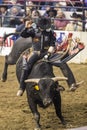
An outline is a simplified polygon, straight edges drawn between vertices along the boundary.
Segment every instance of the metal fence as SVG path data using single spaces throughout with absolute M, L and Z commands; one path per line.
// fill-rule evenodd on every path
M 82 15 L 82 21 L 81 19 L 82 25 L 82 31 L 86 31 L 85 26 L 85 25 L 87 22 L 86 15 L 85 17 L 85 12 L 87 9 L 87 7 L 85 7 L 85 0 L 83 0 L 82 5 L 81 7 L 75 6 L 74 7 L 73 1 L 68 0 L 66 1 L 70 2 L 70 6 L 60 6 L 56 7 L 57 8 L 68 9 L 69 11 L 72 7 L 74 11 L 75 10 L 79 10 L 78 9 L 83 10 L 81 11 Z M 45 5 L 41 4 L 41 1 L 43 2 L 43 0 L 31 0 L 31 1 L 35 2 L 39 2 L 37 3 L 39 4 L 35 5 L 36 8 L 39 9 Z M 26 7 L 30 6 L 26 4 L 27 2 L 27 0 L 25 0 L 24 3 L 24 5 L 18 5 L 16 6 L 21 6 L 23 8 L 25 16 L 26 16 Z M 23 18 L 23 15 L 22 17 L 16 16 L 4 16 L 4 17 L 8 19 L 10 17 L 14 17 L 18 19 Z M 50 3 L 50 2 L 55 1 L 53 2 L 58 2 L 61 0 L 50 0 L 51 1 L 49 2 L 50 1 L 48 0 L 48 3 L 47 2 L 47 0 L 45 4 L 46 4 Z M 0 4 L 0 6 L 14 6 L 11 4 Z M 1 22 L 1 26 L 3 26 L 2 22 L 3 16 L 3 15 L 0 15 Z M 55 8 L 55 6 L 55 4 L 49 6 L 53 7 L 51 8 Z M 71 19 L 65 19 L 63 20 L 70 21 L 71 21 Z M 80 1 L 76 1 L 74 2 L 79 2 L 80 4 Z M 64 2 L 64 1 L 60 1 L 62 2 Z M 54 19 L 56 19 L 55 17 Z

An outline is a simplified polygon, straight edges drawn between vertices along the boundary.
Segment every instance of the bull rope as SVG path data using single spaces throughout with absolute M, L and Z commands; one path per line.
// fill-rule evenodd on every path
M 69 43 L 65 52 L 63 52 L 63 54 L 57 58 L 53 60 L 45 60 L 44 58 L 40 61 L 44 61 L 50 63 L 60 60 L 67 54 L 70 48 L 70 47 Z

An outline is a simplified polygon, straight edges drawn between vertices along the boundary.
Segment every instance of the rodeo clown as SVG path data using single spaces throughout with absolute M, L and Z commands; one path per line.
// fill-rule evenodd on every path
M 22 60 L 22 69 L 20 81 L 20 85 L 19 89 L 17 93 L 17 96 L 22 96 L 25 90 L 25 82 L 24 82 L 27 78 L 30 73 L 33 66 L 36 62 L 38 60 L 42 58 L 45 58 L 43 59 L 48 60 L 50 55 L 55 52 L 55 44 L 56 38 L 54 34 L 53 30 L 51 30 L 51 20 L 45 17 L 40 17 L 38 21 L 38 25 L 37 26 L 33 23 L 31 19 L 28 21 L 26 21 L 25 27 L 26 28 L 22 31 L 21 36 L 25 38 L 30 37 L 32 37 L 32 51 L 29 55 L 27 52 L 24 53 L 22 57 L 23 57 Z M 75 90 L 77 87 L 76 82 L 71 70 L 70 69 L 66 63 L 61 63 L 61 65 L 59 65 L 60 68 L 64 75 L 64 76 L 68 77 L 68 78 L 67 82 L 70 87 L 71 92 L 72 91 L 76 91 Z M 35 26 L 32 26 L 33 25 Z

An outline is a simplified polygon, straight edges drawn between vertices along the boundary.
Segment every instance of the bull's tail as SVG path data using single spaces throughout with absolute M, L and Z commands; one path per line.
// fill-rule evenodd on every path
M 4 44 L 5 42 L 5 41 L 7 38 L 8 37 L 12 35 L 19 35 L 21 33 L 19 32 L 13 32 L 15 33 L 10 33 L 8 34 L 4 33 L 3 40 Z

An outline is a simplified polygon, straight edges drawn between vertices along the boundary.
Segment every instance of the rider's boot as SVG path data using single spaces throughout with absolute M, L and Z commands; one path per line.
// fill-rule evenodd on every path
M 25 86 L 26 88 L 24 80 L 25 82 L 26 79 L 28 74 L 27 70 L 22 70 L 21 76 L 20 79 L 20 85 L 19 89 L 17 93 L 17 96 L 22 96 L 25 90 Z
M 74 91 L 73 92 L 77 89 L 76 83 L 74 83 L 70 85 L 70 91 Z
M 79 81 L 81 82 L 71 84 L 70 89 L 70 91 L 74 92 L 78 87 L 80 87 L 81 84 L 85 82 L 83 81 Z
M 30 60 L 25 60 L 27 59 L 23 58 L 23 67 L 20 79 L 20 85 L 19 89 L 17 93 L 17 96 L 22 96 L 25 90 L 26 86 L 25 82 L 24 82 L 27 78 L 31 71 L 32 67 L 34 64 L 38 59 L 38 54 L 37 53 L 33 53 L 33 55 L 28 59 Z
M 68 63 L 62 63 L 60 66 L 61 71 L 63 72 L 64 76 L 68 78 L 67 83 L 69 87 L 69 91 L 73 92 L 78 88 L 81 83 L 80 82 L 78 83 L 77 84 L 74 76 L 71 70 L 67 64 Z
M 22 59 L 22 68 L 20 80 L 20 85 L 19 89 L 17 93 L 17 96 L 22 96 L 25 90 L 25 82 L 24 82 L 26 79 L 28 75 L 28 69 L 27 58 L 24 56 Z

